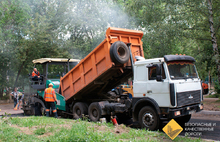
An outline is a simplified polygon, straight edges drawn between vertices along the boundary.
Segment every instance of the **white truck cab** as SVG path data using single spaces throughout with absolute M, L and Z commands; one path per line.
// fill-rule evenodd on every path
M 196 68 L 194 64 L 195 60 L 192 56 L 178 55 L 166 55 L 162 58 L 158 58 L 136 61 L 134 65 L 134 70 L 133 91 L 134 95 L 132 99 L 133 113 L 133 119 L 138 120 L 142 127 L 150 128 L 148 129 L 153 130 L 158 128 L 161 121 L 165 120 L 169 120 L 175 118 L 180 123 L 184 123 L 189 121 L 192 113 L 197 112 L 203 109 L 203 105 L 201 103 L 202 99 L 202 94 L 201 81 L 198 75 Z

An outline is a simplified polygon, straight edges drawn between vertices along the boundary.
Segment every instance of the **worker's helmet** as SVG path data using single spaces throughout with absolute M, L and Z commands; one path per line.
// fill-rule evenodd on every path
M 52 82 L 51 84 L 50 82 L 49 86 L 53 86 Z

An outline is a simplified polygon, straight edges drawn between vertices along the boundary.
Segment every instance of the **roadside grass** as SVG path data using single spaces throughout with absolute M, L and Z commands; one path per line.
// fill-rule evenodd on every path
M 53 142 L 60 141 L 64 142 L 68 141 L 77 142 L 100 142 L 98 141 L 107 142 L 130 141 L 134 142 L 159 141 L 172 141 L 166 134 L 158 131 L 149 131 L 141 129 L 134 129 L 127 127 L 124 125 L 120 125 L 116 127 L 111 123 L 89 122 L 87 120 L 81 121 L 83 120 L 59 119 L 44 117 L 40 117 L 30 116 L 32 117 L 27 117 L 21 118 L 17 117 L 11 118 L 13 117 L 4 117 L 0 118 L 0 142 L 3 141 L 11 142 L 14 141 L 37 141 L 35 142 L 42 141 Z M 204 140 L 194 138 L 190 138 L 178 136 L 173 141 L 180 142 L 186 141 L 191 142 L 199 142 Z
M 41 126 L 41 127 L 36 129 L 34 132 L 36 135 L 42 135 L 46 133 L 46 127 L 45 126 Z

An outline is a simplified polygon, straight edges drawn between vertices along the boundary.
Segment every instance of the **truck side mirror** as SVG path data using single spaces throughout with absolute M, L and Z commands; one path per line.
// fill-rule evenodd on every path
M 156 80 L 158 81 L 162 81 L 162 64 L 156 64 Z

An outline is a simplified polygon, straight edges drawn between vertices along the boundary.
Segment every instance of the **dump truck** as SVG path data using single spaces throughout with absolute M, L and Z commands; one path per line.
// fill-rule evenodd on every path
M 122 118 L 132 118 L 133 122 L 138 122 L 142 128 L 153 130 L 158 129 L 164 121 L 165 122 L 174 119 L 180 123 L 184 123 L 189 121 L 193 113 L 201 111 L 204 108 L 201 102 L 203 98 L 202 94 L 201 81 L 196 70 L 195 64 L 195 60 L 193 57 L 184 55 L 164 55 L 164 57 L 151 59 L 145 59 L 141 40 L 144 33 L 140 31 L 109 27 L 106 32 L 105 39 L 92 51 L 73 68 L 59 79 L 59 89 L 56 93 L 59 97 L 56 106 L 58 110 L 58 115 L 72 115 L 74 119 L 82 118 L 87 115 L 91 121 L 99 121 L 100 118 L 105 117 L 108 119 L 112 116 L 119 116 Z M 130 78 L 133 78 L 133 93 L 131 98 L 128 94 L 121 93 L 118 95 L 110 91 Z M 43 93 L 38 92 L 38 97 L 44 104 Z

